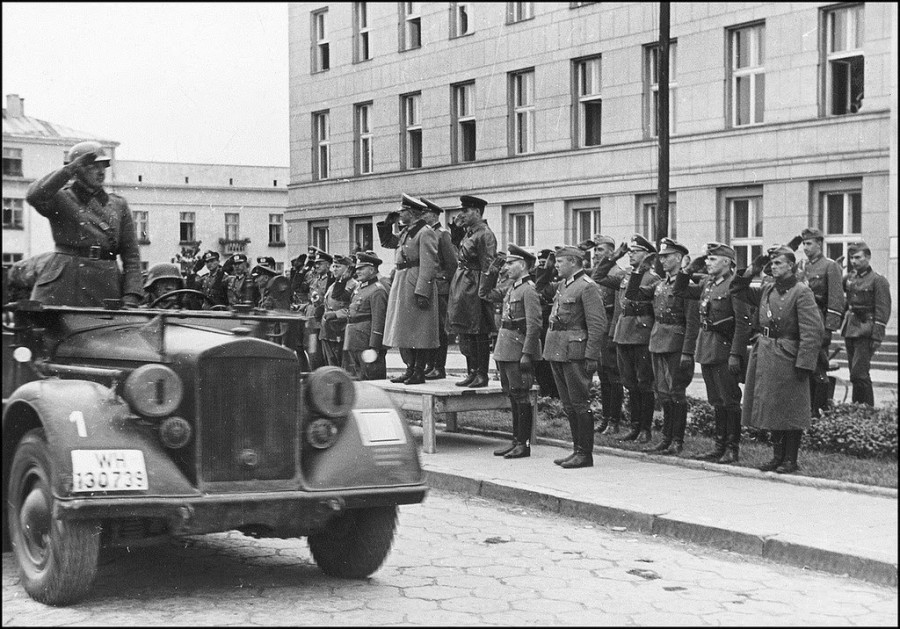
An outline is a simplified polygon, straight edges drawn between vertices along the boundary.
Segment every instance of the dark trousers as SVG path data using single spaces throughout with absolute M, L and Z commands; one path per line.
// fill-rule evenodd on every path
M 447 321 L 448 295 L 444 295 L 438 294 L 438 301 L 439 325 L 439 347 L 433 350 L 426 366 L 427 371 L 434 368 L 445 370 L 448 344 Z
M 490 339 L 488 333 L 482 333 L 478 334 L 459 334 L 459 345 L 460 351 L 466 358 L 468 371 L 474 371 L 486 376 L 488 372 L 490 357 Z
M 845 345 L 848 357 L 850 379 L 853 386 L 852 397 L 852 402 L 857 402 L 874 406 L 874 394 L 870 375 L 871 359 L 873 354 L 871 338 L 845 338 Z
M 344 352 L 344 368 L 353 376 L 360 380 L 378 380 L 386 378 L 386 351 L 383 350 L 378 353 L 378 357 L 373 363 L 366 363 L 362 361 L 361 356 L 363 350 L 348 350 Z

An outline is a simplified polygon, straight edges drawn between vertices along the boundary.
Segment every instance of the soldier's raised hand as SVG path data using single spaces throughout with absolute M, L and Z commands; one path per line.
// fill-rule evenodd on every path
M 98 154 L 94 151 L 89 151 L 80 155 L 71 161 L 70 164 L 72 167 L 76 169 L 87 166 L 94 163 Z
M 622 258 L 627 254 L 629 249 L 627 241 L 623 240 L 616 249 L 613 253 L 613 259 L 617 260 Z
M 705 271 L 707 257 L 706 255 L 702 255 L 691 261 L 686 270 L 687 273 L 691 275 Z

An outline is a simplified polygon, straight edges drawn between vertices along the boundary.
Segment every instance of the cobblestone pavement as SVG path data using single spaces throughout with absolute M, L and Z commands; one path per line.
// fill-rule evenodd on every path
M 105 552 L 92 596 L 76 606 L 55 609 L 33 602 L 19 586 L 11 553 L 3 553 L 3 625 L 87 626 L 140 625 L 557 625 L 898 625 L 897 590 L 685 544 L 592 525 L 586 521 L 433 490 L 423 504 L 401 507 L 397 539 L 385 565 L 367 581 L 346 581 L 325 577 L 314 565 L 304 540 L 251 539 L 235 532 L 189 538 L 160 547 Z

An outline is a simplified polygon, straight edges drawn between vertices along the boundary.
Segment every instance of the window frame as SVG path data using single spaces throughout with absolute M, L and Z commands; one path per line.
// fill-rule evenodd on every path
M 452 164 L 477 162 L 477 124 L 476 109 L 475 80 L 451 84 L 451 160 Z M 463 159 L 465 148 L 464 142 L 466 134 L 463 132 L 468 128 L 463 125 L 472 125 L 472 159 Z M 471 110 L 462 115 L 460 105 L 463 101 L 470 106 Z M 469 94 L 466 98 L 461 100 L 462 94 Z
M 534 67 L 509 73 L 508 87 L 509 91 L 509 156 L 515 156 L 531 154 L 536 151 L 536 132 L 535 128 L 536 108 L 536 78 Z M 522 142 L 523 138 L 522 123 L 523 118 L 525 120 L 524 147 Z M 531 102 L 522 102 L 520 99 L 524 94 Z
M 728 123 L 731 128 L 741 128 L 765 124 L 765 33 L 766 29 L 765 21 L 755 21 L 755 22 L 729 27 L 727 37 L 727 56 L 728 86 L 726 98 L 728 110 Z M 740 123 L 740 99 L 738 95 L 738 86 L 741 80 L 749 77 L 750 93 L 748 99 L 750 109 L 748 113 L 748 122 Z M 750 34 L 749 50 L 750 54 L 750 65 L 737 67 L 740 50 L 740 45 L 736 45 L 736 37 L 744 34 Z M 757 111 L 757 93 L 761 76 L 762 84 L 762 112 Z
M 330 226 L 328 220 L 315 220 L 308 223 L 308 241 L 311 246 L 316 246 L 323 250 L 328 251 L 330 248 Z
M 603 70 L 602 54 L 573 59 L 572 63 L 573 105 L 574 112 L 573 131 L 573 148 L 577 149 L 594 147 L 602 145 L 602 105 L 603 97 L 602 80 Z M 588 120 L 587 109 L 597 103 L 600 105 L 600 129 L 598 133 L 599 141 L 595 144 L 587 144 L 587 134 L 586 121 Z M 588 75 L 587 68 L 588 64 L 593 65 L 596 61 L 596 77 L 593 71 L 589 74 L 598 83 L 597 91 L 587 93 L 585 87 L 585 79 Z
M 331 165 L 330 154 L 330 110 L 323 110 L 311 113 L 312 135 L 313 139 L 312 146 L 312 172 L 313 180 L 318 181 L 330 179 L 330 169 Z
M 180 237 L 179 244 L 192 244 L 196 242 L 196 212 L 192 211 L 179 211 L 179 235 Z M 188 234 L 191 238 L 185 238 Z
M 475 30 L 473 26 L 474 14 L 473 15 L 474 2 L 450 2 L 450 33 L 449 38 L 452 39 L 468 36 L 473 34 Z M 460 15 L 461 11 L 465 13 L 466 17 L 467 30 L 461 33 L 459 27 L 460 21 Z
M 506 240 L 507 244 L 515 244 L 524 248 L 530 248 L 534 247 L 534 206 L 530 203 L 525 203 L 521 204 L 515 204 L 503 205 L 502 208 L 505 219 L 504 223 Z M 520 242 L 515 236 L 517 235 L 518 221 L 524 218 L 524 233 L 525 237 L 524 242 Z
M 400 95 L 400 108 L 401 132 L 400 147 L 401 169 L 410 170 L 422 168 L 423 164 L 423 136 L 421 120 L 421 91 Z M 414 153 L 411 144 L 414 136 L 418 136 L 418 165 L 410 158 Z M 413 117 L 410 113 L 410 104 L 415 104 Z
M 666 236 L 673 239 L 677 239 L 677 194 L 674 190 L 669 192 L 668 218 L 668 233 L 661 235 L 655 233 L 656 227 L 655 214 L 657 210 L 657 193 L 652 193 L 636 195 L 636 217 L 635 223 L 638 227 L 637 232 L 643 236 L 650 242 L 654 244 L 658 243 L 659 239 Z
M 811 222 L 820 228 L 824 236 L 823 251 L 826 256 L 833 259 L 837 259 L 833 246 L 837 244 L 841 245 L 841 255 L 847 256 L 847 245 L 852 242 L 862 240 L 863 221 L 865 217 L 862 178 L 849 178 L 848 179 L 816 181 L 811 183 L 811 196 L 813 204 Z M 838 195 L 843 196 L 843 206 L 842 219 L 843 233 L 830 232 L 828 209 L 826 205 L 826 198 Z M 859 231 L 853 231 L 852 203 L 846 203 L 854 195 L 859 197 Z
M 354 104 L 354 152 L 355 156 L 354 163 L 356 176 L 374 173 L 374 135 L 372 123 L 372 117 L 374 110 L 373 101 Z M 368 169 L 364 168 L 368 162 Z
M 13 197 L 2 197 L 3 206 L 2 229 L 15 229 L 20 230 L 24 229 L 24 199 Z
M 330 42 L 328 38 L 327 25 L 327 21 L 328 7 L 311 11 L 311 42 L 312 46 L 311 55 L 311 73 L 314 74 L 324 72 L 330 70 Z
M 281 246 L 285 245 L 284 236 L 284 213 L 269 213 L 268 232 L 268 242 L 269 246 Z
M 658 73 L 658 58 L 660 46 L 655 42 L 644 46 L 644 91 L 645 95 L 644 110 L 644 123 L 645 139 L 658 138 L 658 96 L 659 92 Z M 677 105 L 677 98 L 675 97 L 678 85 L 677 80 L 677 40 L 671 39 L 669 45 L 669 135 L 676 135 Z
M 4 251 L 2 254 L 2 266 L 4 270 L 9 269 L 14 263 L 24 260 L 24 254 L 20 253 L 12 252 L 8 252 Z
M 23 149 L 19 147 L 8 147 L 4 146 L 2 150 L 2 175 L 5 177 L 23 177 Z
M 149 211 L 143 210 L 133 210 L 132 213 L 136 236 L 138 244 L 150 244 L 149 223 Z
M 227 212 L 223 214 L 224 222 L 224 239 L 227 241 L 235 241 L 240 240 L 240 213 L 236 212 Z
M 369 25 L 367 2 L 353 2 L 352 12 L 353 18 L 353 63 L 361 63 L 372 59 L 371 42 L 371 28 Z
M 820 102 L 820 113 L 825 116 L 840 116 L 858 113 L 862 108 L 861 102 L 853 109 L 852 75 L 848 72 L 847 80 L 848 84 L 846 92 L 847 96 L 846 111 L 835 113 L 834 101 L 835 99 L 833 70 L 836 64 L 859 57 L 862 61 L 862 85 L 860 101 L 864 100 L 865 84 L 865 3 L 850 3 L 841 5 L 825 7 L 821 9 L 820 28 L 821 35 L 820 46 L 821 85 Z M 847 16 L 853 16 L 854 28 L 846 28 L 847 39 L 853 33 L 856 47 L 832 50 L 835 16 L 842 12 L 849 12 Z
M 351 245 L 351 251 L 356 251 L 355 245 L 360 242 L 360 231 L 367 232 L 363 236 L 363 241 L 361 244 L 361 251 L 373 250 L 374 242 L 373 220 L 371 216 L 364 217 L 351 217 L 350 222 Z
M 422 38 L 421 7 L 415 2 L 399 2 L 399 52 L 405 52 L 422 48 Z M 417 27 L 418 42 L 412 46 L 410 28 L 413 23 Z
M 506 24 L 508 25 L 522 22 L 534 19 L 534 2 L 507 2 L 506 13 Z

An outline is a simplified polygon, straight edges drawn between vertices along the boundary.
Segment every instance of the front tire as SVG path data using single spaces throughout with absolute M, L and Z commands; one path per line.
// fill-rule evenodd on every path
M 324 573 L 332 577 L 358 579 L 368 577 L 380 567 L 386 558 L 392 544 L 397 518 L 397 506 L 388 506 L 350 510 L 332 520 L 324 531 L 308 536 L 308 542 L 313 558 Z
M 17 563 L 22 584 L 27 593 L 35 600 L 48 605 L 61 606 L 77 602 L 88 593 L 96 576 L 100 542 L 100 526 L 96 521 L 64 520 L 53 518 L 52 471 L 48 447 L 42 429 L 34 429 L 24 435 L 16 450 L 10 470 L 8 501 L 8 523 L 12 547 Z

